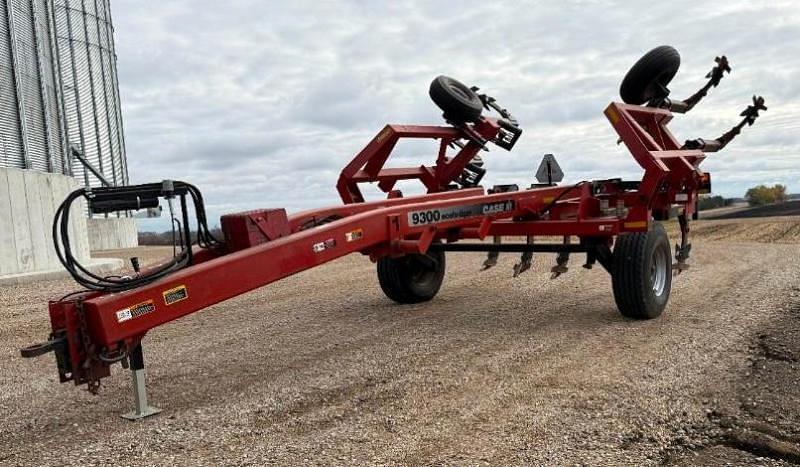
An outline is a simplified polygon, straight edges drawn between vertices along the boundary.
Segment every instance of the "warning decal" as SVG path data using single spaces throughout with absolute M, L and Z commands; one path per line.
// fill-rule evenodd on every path
M 335 239 L 331 238 L 322 242 L 316 243 L 312 245 L 312 249 L 314 253 L 320 253 L 324 251 L 332 248 L 336 246 L 336 242 Z
M 155 310 L 155 306 L 153 300 L 149 300 L 118 311 L 116 313 L 117 320 L 121 323 L 128 320 L 153 312 Z
M 168 306 L 188 298 L 188 291 L 186 285 L 181 285 L 174 288 L 162 292 L 164 303 Z
M 363 229 L 359 228 L 345 233 L 345 237 L 347 242 L 352 242 L 361 239 L 363 236 Z
M 408 213 L 408 222 L 410 226 L 416 226 L 450 221 L 458 219 L 503 213 L 514 210 L 515 204 L 513 200 L 507 200 L 490 203 L 486 203 L 463 206 L 455 206 L 446 208 L 415 211 Z

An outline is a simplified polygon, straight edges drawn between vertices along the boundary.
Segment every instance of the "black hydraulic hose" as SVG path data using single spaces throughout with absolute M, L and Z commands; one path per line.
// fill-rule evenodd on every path
M 222 245 L 222 242 L 211 233 L 208 227 L 204 203 L 201 192 L 194 186 L 190 184 L 185 184 L 189 193 L 192 196 L 195 207 L 196 216 L 198 221 L 198 245 L 204 248 L 208 248 Z
M 91 272 L 76 259 L 72 253 L 69 235 L 69 211 L 72 205 L 78 198 L 83 197 L 89 201 L 89 192 L 85 189 L 80 189 L 73 192 L 61 203 L 56 211 L 52 227 L 55 250 L 60 261 L 65 268 L 78 283 L 88 289 L 109 292 L 117 292 L 127 290 L 141 286 L 159 279 L 188 265 L 191 257 L 187 248 L 191 248 L 191 239 L 182 239 L 183 250 L 170 261 L 164 264 L 156 270 L 144 275 L 133 277 L 108 276 L 102 277 Z M 198 224 L 198 245 L 204 248 L 210 248 L 219 246 L 223 243 L 215 238 L 208 228 L 202 196 L 196 187 L 182 182 L 176 182 L 176 186 L 185 188 L 192 197 Z
M 138 278 L 117 280 L 99 276 L 94 274 L 78 262 L 72 254 L 69 239 L 69 208 L 74 201 L 81 196 L 85 196 L 85 190 L 79 190 L 72 193 L 58 209 L 54 223 L 54 240 L 58 256 L 64 266 L 81 285 L 96 290 L 105 290 L 109 287 L 114 288 L 122 286 L 128 289 L 127 285 L 139 282 Z M 171 272 L 181 261 L 179 260 L 168 263 L 158 270 L 144 277 L 153 279 L 163 277 L 167 272 Z M 62 254 L 56 239 L 60 238 L 55 229 L 60 216 L 61 232 L 60 237 L 64 250 Z M 150 280 L 141 282 L 143 283 L 150 282 Z

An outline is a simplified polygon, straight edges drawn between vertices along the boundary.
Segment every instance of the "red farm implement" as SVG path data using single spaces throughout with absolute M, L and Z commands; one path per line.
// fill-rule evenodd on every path
M 707 152 L 718 151 L 766 108 L 759 97 L 742 113 L 743 121 L 717 140 L 694 139 L 680 143 L 667 128 L 674 112 L 683 113 L 691 109 L 730 70 L 725 57 L 718 58 L 705 87 L 685 101 L 670 100 L 667 86 L 681 62 L 676 50 L 663 45 L 642 57 L 626 75 L 620 90 L 625 103 L 611 103 L 605 110 L 605 115 L 644 172 L 641 180 L 606 179 L 556 186 L 552 159 L 548 159 L 546 177 L 527 189 L 507 184 L 486 190 L 479 185 L 484 173 L 479 153 L 492 144 L 511 151 L 522 132 L 516 120 L 491 97 L 441 75 L 431 83 L 430 96 L 443 111 L 447 126 L 388 125 L 344 168 L 336 186 L 344 204 L 287 215 L 284 209 L 269 209 L 226 215 L 220 220 L 225 239 L 215 239 L 208 229 L 202 195 L 193 185 L 170 181 L 143 185 L 74 191 L 59 208 L 53 226 L 57 252 L 77 282 L 87 289 L 49 303 L 52 332 L 48 341 L 21 350 L 24 358 L 55 352 L 60 381 L 86 385 L 94 393 L 117 361 L 132 370 L 137 406 L 128 418 L 139 418 L 157 412 L 146 401 L 141 342 L 148 331 L 160 325 L 296 273 L 358 251 L 376 262 L 380 287 L 389 298 L 403 304 L 430 300 L 438 293 L 445 271 L 445 252 L 489 252 L 483 268 L 493 267 L 500 252 L 521 253 L 513 272 L 516 276 L 530 267 L 534 252 L 557 254 L 552 277 L 566 272 L 570 255 L 585 254 L 584 268 L 600 265 L 611 274 L 615 300 L 622 315 L 635 319 L 652 319 L 662 314 L 670 294 L 673 273 L 687 269 L 689 220 L 695 212 L 698 193 L 711 188 L 709 175 L 698 170 Z M 83 196 L 94 214 L 158 206 L 161 198 L 180 205 L 181 216 L 172 216 L 180 249 L 170 261 L 141 272 L 135 261 L 133 275 L 98 277 L 81 266 L 70 253 L 68 230 L 69 205 Z M 408 168 L 383 167 L 399 140 L 413 138 L 436 139 L 439 153 L 433 165 Z M 665 231 L 658 221 L 668 219 L 677 207 L 681 236 L 674 255 Z M 405 197 L 395 186 L 400 180 L 420 180 L 428 194 Z M 358 185 L 374 182 L 388 197 L 378 201 L 365 201 Z M 190 229 L 188 202 L 193 203 L 197 230 Z M 483 116 L 483 110 L 493 110 L 498 117 Z M 503 242 L 504 237 L 525 238 L 516 242 Z

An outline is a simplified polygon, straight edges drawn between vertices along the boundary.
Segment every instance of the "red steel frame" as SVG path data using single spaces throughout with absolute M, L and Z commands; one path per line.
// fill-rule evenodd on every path
M 67 355 L 59 357 L 60 380 L 87 384 L 95 390 L 99 379 L 109 374 L 109 363 L 97 357 L 100 352 L 119 352 L 136 346 L 150 329 L 304 270 L 358 251 L 375 259 L 385 255 L 426 252 L 433 240 L 452 242 L 464 239 L 482 239 L 488 236 L 575 236 L 611 244 L 618 233 L 647 230 L 652 214 L 679 203 L 687 216 L 692 214 L 702 173 L 697 169 L 705 154 L 698 150 L 684 150 L 666 127 L 672 116 L 668 110 L 611 103 L 604 113 L 645 173 L 640 183 L 626 184 L 616 179 L 582 183 L 567 187 L 551 186 L 513 192 L 486 194 L 483 188 L 450 189 L 451 184 L 483 146 L 483 142 L 495 138 L 501 129 L 496 120 L 482 117 L 477 123 L 460 127 L 387 125 L 343 170 L 336 186 L 345 205 L 301 212 L 288 217 L 288 234 L 240 251 L 196 250 L 194 264 L 153 283 L 120 293 L 87 292 L 49 303 L 53 335 L 67 337 Z M 400 138 L 426 138 L 439 140 L 439 151 L 435 166 L 400 169 L 382 168 Z M 427 195 L 404 197 L 392 188 L 398 180 L 419 179 L 428 190 Z M 363 182 L 375 182 L 390 198 L 366 203 L 357 185 Z M 467 213 L 433 222 L 413 223 L 414 215 L 445 210 Z M 151 304 L 148 313 L 120 322 L 116 312 L 141 304 Z M 186 298 L 167 305 L 165 292 L 184 287 Z M 448 145 L 459 140 L 467 141 L 453 157 L 447 156 Z M 462 210 L 477 206 L 479 211 Z

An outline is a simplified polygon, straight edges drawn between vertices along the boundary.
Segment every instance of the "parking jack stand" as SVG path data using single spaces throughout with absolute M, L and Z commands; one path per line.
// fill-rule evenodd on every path
M 145 374 L 142 347 L 140 342 L 131 352 L 129 357 L 134 393 L 134 402 L 135 406 L 133 411 L 123 414 L 122 417 L 129 420 L 136 420 L 160 413 L 160 409 L 150 406 L 148 402 L 145 381 Z

